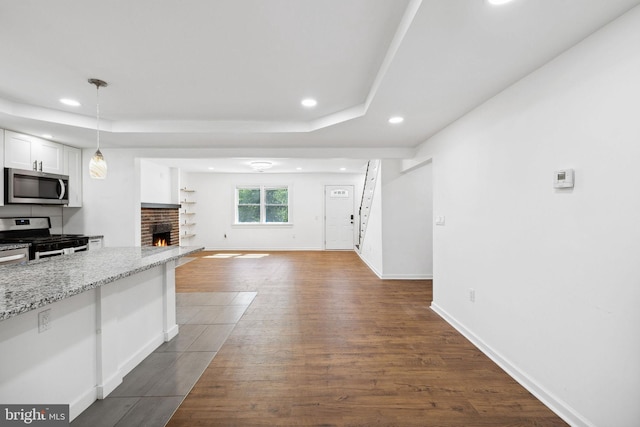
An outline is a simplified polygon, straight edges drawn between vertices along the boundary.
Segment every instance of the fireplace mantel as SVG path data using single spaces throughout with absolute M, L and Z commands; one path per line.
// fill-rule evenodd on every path
M 154 203 L 141 203 L 141 207 L 143 208 L 156 209 L 178 209 L 182 206 L 179 204 L 174 204 Z

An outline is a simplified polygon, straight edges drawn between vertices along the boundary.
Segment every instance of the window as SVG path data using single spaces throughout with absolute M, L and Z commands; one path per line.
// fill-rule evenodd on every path
M 244 186 L 236 188 L 236 223 L 243 224 L 284 224 L 289 223 L 289 190 L 287 186 Z
M 261 222 L 261 188 L 237 188 L 237 195 L 238 202 L 237 207 L 237 222 L 242 223 L 254 223 Z

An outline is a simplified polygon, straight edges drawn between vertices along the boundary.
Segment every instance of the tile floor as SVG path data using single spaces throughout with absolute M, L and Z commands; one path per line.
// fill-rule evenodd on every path
M 104 400 L 98 400 L 71 423 L 73 427 L 88 426 L 95 427 L 164 426 L 209 364 L 255 297 L 257 292 L 213 292 L 209 293 L 177 293 L 177 322 L 179 326 L 179 334 L 172 340 L 161 345 L 138 366 L 124 377 L 123 383 Z

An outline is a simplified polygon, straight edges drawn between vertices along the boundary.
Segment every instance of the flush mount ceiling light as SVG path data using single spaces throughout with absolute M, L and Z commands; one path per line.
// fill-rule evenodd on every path
M 250 165 L 254 170 L 259 172 L 263 172 L 268 169 L 269 169 L 273 166 L 271 162 L 265 161 L 254 161 L 250 163 Z
M 107 164 L 100 150 L 99 112 L 99 91 L 100 87 L 105 87 L 109 84 L 101 80 L 97 79 L 89 79 L 88 82 L 96 86 L 96 121 L 97 143 L 97 149 L 90 161 L 89 167 L 90 177 L 94 179 L 105 179 L 107 175 Z
M 317 101 L 315 99 L 311 98 L 306 98 L 301 101 L 302 106 L 306 107 L 307 108 L 312 108 L 316 106 L 317 105 Z
M 399 124 L 403 122 L 404 120 L 404 118 L 400 116 L 395 116 L 390 118 L 389 118 L 388 122 L 391 124 Z
M 78 101 L 71 99 L 65 98 L 63 98 L 58 101 L 63 104 L 69 106 L 77 107 L 81 105 Z

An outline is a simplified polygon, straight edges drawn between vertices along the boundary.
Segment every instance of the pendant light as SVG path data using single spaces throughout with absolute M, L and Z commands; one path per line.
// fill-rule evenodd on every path
M 90 161 L 89 168 L 90 177 L 94 179 L 105 179 L 107 175 L 107 164 L 100 150 L 100 140 L 99 117 L 99 91 L 100 87 L 106 87 L 108 84 L 104 81 L 97 79 L 89 79 L 88 82 L 96 86 L 96 119 L 97 145 L 97 149 Z

